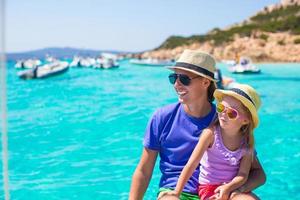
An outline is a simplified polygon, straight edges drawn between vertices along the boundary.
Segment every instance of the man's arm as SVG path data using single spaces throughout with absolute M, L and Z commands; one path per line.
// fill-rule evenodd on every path
M 255 156 L 252 162 L 250 172 L 248 178 L 246 182 L 243 186 L 239 188 L 239 191 L 244 192 L 249 192 L 257 188 L 262 185 L 266 182 L 266 175 L 257 157 L 258 156 Z
M 151 179 L 156 160 L 158 153 L 157 151 L 152 150 L 145 148 L 144 147 L 140 161 L 133 175 L 131 185 L 129 197 L 130 200 L 142 200 L 145 192 L 146 192 L 148 186 Z

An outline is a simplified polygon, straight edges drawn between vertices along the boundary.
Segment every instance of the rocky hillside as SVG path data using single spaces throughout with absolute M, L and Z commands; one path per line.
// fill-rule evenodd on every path
M 205 35 L 196 35 L 189 37 L 171 36 L 162 44 L 157 48 L 152 51 L 144 52 L 141 57 L 150 57 L 166 59 L 167 58 L 176 58 L 185 48 L 202 50 L 213 54 L 218 60 L 229 59 L 234 59 L 237 55 L 250 57 L 255 61 L 292 62 L 300 62 L 300 0 L 282 0 L 279 4 L 271 5 L 265 8 L 249 19 L 241 23 L 225 29 L 221 29 L 215 28 Z

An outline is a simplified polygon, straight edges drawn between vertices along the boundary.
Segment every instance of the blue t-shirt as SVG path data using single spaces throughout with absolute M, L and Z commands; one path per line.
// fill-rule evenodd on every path
M 158 151 L 160 156 L 160 169 L 162 174 L 159 186 L 165 188 L 175 188 L 179 177 L 198 141 L 202 130 L 208 127 L 214 118 L 216 111 L 215 107 L 212 103 L 212 110 L 208 115 L 202 118 L 196 118 L 189 115 L 185 112 L 182 104 L 176 103 L 177 104 L 172 104 L 159 109 L 154 113 L 147 126 L 143 143 L 144 147 L 153 150 Z M 196 170 L 185 186 L 184 191 L 193 194 L 197 194 L 199 171 L 199 166 Z

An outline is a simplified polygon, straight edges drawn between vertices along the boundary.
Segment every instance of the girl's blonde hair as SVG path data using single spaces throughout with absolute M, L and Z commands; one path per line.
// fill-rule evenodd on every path
M 240 130 L 244 136 L 246 140 L 246 144 L 249 149 L 254 149 L 254 122 L 252 118 L 252 116 L 249 110 L 241 103 L 242 106 L 244 111 L 246 111 L 247 116 L 249 120 L 249 123 L 242 126 L 241 126 Z

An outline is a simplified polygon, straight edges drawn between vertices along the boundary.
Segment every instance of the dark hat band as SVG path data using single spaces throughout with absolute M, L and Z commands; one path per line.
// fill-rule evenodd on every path
M 214 78 L 214 73 L 211 72 L 203 68 L 192 64 L 181 62 L 176 62 L 175 66 L 182 67 L 193 70 L 208 76 L 212 78 L 213 80 Z
M 247 99 L 256 107 L 254 103 L 250 97 L 243 91 L 237 88 L 233 88 L 229 89 L 229 90 L 234 92 L 246 98 Z

